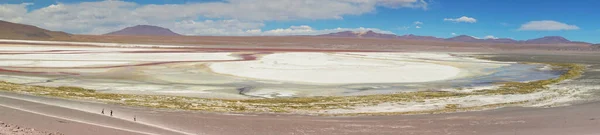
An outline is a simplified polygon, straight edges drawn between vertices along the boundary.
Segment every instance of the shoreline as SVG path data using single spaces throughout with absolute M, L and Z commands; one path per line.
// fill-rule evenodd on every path
M 61 99 L 14 94 L 9 94 L 19 98 L 28 97 L 43 100 L 65 102 L 72 106 L 86 106 L 98 108 L 109 108 L 118 110 L 118 114 L 125 113 L 136 113 L 139 121 L 150 122 L 162 127 L 197 134 L 243 135 L 260 134 L 343 134 L 358 135 L 368 133 L 388 135 L 399 135 L 420 134 L 424 135 L 457 134 L 473 135 L 482 133 L 493 135 L 516 134 L 554 135 L 571 134 L 587 134 L 600 132 L 600 115 L 600 102 L 592 102 L 560 107 L 544 108 L 511 107 L 491 110 L 481 111 L 438 114 L 375 116 L 357 116 L 335 117 L 277 114 L 226 114 L 168 110 L 122 106 L 109 104 L 76 101 Z M 62 119 L 54 120 L 47 120 L 38 115 L 25 115 L 25 112 L 21 112 L 22 115 L 11 115 L 16 119 L 5 121 L 12 123 L 20 121 L 19 125 L 27 125 L 39 130 L 58 131 L 62 133 L 99 135 L 106 134 L 133 134 L 128 132 L 91 125 L 81 124 Z M 78 107 L 72 108 L 55 107 L 34 103 L 31 107 L 41 108 L 42 113 L 65 113 L 75 109 L 82 109 Z M 82 112 L 88 115 L 79 115 L 79 113 L 67 113 L 69 118 L 88 120 L 98 119 L 90 116 L 100 115 L 99 112 Z M 125 127 L 131 120 L 114 119 L 107 116 L 102 116 L 116 122 L 108 124 L 114 126 Z M 28 118 L 35 119 L 36 123 L 29 123 L 23 120 Z M 150 127 L 141 127 L 145 131 L 157 129 Z M 61 125 L 59 120 L 67 123 Z M 0 96 L 7 93 L 0 92 Z M 0 116 L 0 120 L 7 118 Z M 0 104 L 5 104 L 8 102 L 1 102 Z M 94 132 L 89 131 L 94 128 Z
M 547 85 L 558 83 L 565 80 L 577 77 L 583 72 L 584 68 L 575 64 L 554 64 L 554 68 L 566 68 L 567 72 L 558 78 L 522 83 L 507 83 L 496 90 L 479 90 L 474 93 L 468 93 L 441 91 L 432 91 L 406 92 L 393 94 L 357 96 L 337 97 L 314 97 L 292 98 L 258 99 L 240 100 L 212 99 L 172 96 L 150 95 L 139 95 L 119 94 L 101 93 L 91 90 L 74 87 L 55 87 L 33 86 L 3 82 L 0 82 L 0 88 L 6 91 L 20 93 L 28 93 L 31 95 L 48 96 L 62 98 L 82 100 L 91 100 L 109 103 L 130 106 L 171 109 L 192 110 L 212 112 L 258 113 L 295 113 L 313 115 L 384 115 L 407 114 L 438 113 L 443 113 L 465 111 L 485 110 L 485 109 L 502 107 L 510 105 L 527 103 L 531 100 L 540 100 L 538 99 L 528 99 L 524 101 L 514 101 L 463 107 L 453 104 L 445 104 L 445 106 L 427 110 L 415 111 L 393 112 L 366 112 L 330 113 L 326 110 L 331 110 L 365 106 L 373 106 L 378 104 L 393 103 L 400 103 L 448 98 L 458 98 L 477 95 L 499 95 L 528 94 L 538 92 Z

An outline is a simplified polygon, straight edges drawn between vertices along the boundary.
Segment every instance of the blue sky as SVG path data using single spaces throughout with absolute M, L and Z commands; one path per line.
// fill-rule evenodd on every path
M 600 43 L 600 0 L 580 0 L 576 1 L 552 0 L 416 0 L 375 0 L 359 3 L 354 3 L 349 0 L 323 0 L 318 4 L 310 4 L 311 0 L 297 0 L 288 3 L 277 0 L 260 0 L 256 1 L 240 0 L 221 1 L 217 0 L 127 0 L 119 2 L 110 2 L 98 0 L 5 0 L 0 2 L 0 6 L 11 7 L 14 11 L 0 14 L 0 19 L 22 23 L 27 23 L 49 29 L 84 34 L 99 34 L 129 26 L 138 23 L 156 25 L 172 29 L 177 32 L 192 35 L 271 35 L 316 34 L 346 30 L 371 30 L 394 33 L 399 35 L 410 34 L 449 37 L 459 35 L 469 35 L 482 38 L 489 36 L 522 40 L 547 36 L 562 36 L 571 40 Z M 52 5 L 61 5 L 65 7 L 59 12 L 40 11 Z M 470 22 L 463 20 L 448 21 L 462 17 L 476 20 Z M 158 13 L 139 9 L 162 10 L 168 13 Z M 26 13 L 18 14 L 20 7 L 26 8 Z M 185 10 L 185 16 L 172 16 Z M 166 4 L 179 6 L 175 8 L 166 8 Z M 15 6 L 23 3 L 34 3 L 22 6 Z M 239 8 L 250 8 L 247 10 L 236 10 Z M 158 5 L 156 7 L 147 6 L 150 4 Z M 218 6 L 210 5 L 218 2 Z M 121 5 L 113 7 L 105 5 Z M 246 5 L 258 7 L 254 9 Z M 86 23 L 81 25 L 76 23 Z M 101 10 L 105 7 L 106 11 Z

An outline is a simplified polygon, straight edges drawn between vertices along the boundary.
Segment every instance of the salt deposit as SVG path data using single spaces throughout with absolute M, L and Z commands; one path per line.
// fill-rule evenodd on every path
M 213 60 L 233 60 L 239 59 L 230 55 L 231 53 L 218 52 L 220 53 L 98 53 L 70 54 L 30 54 L 8 55 L 0 55 L 0 59 L 23 60 L 71 60 L 94 61 L 190 61 Z
M 403 83 L 426 82 L 444 80 L 453 78 L 461 72 L 461 69 L 451 66 L 420 61 L 419 58 L 427 59 L 429 55 L 416 55 L 400 53 L 391 53 L 385 54 L 397 59 L 381 59 L 378 53 L 366 53 L 354 56 L 342 54 L 316 53 L 296 53 L 285 53 L 271 54 L 263 57 L 259 60 L 255 61 L 227 62 L 210 64 L 210 67 L 214 72 L 224 74 L 257 79 L 274 80 L 295 82 L 314 83 L 336 84 L 343 83 Z
M 95 66 L 102 66 L 117 65 L 121 65 L 126 64 L 129 62 L 124 62 L 104 61 L 13 61 L 10 60 L 6 61 L 2 61 L 2 63 L 0 63 L 0 66 L 19 67 L 76 67 Z
M 0 65 L 2 67 L 79 67 L 102 66 L 111 66 L 128 65 L 149 62 L 161 62 L 184 61 L 208 61 L 231 60 L 241 59 L 231 55 L 233 53 L 225 52 L 159 52 L 162 50 L 154 49 L 155 50 L 148 49 L 142 50 L 139 48 L 112 48 L 104 47 L 100 48 L 96 47 L 76 47 L 54 46 L 36 46 L 14 45 L 4 45 L 0 47 L 0 51 L 11 52 L 7 54 L 0 54 L 0 58 L 3 62 Z M 121 51 L 151 51 L 146 53 L 125 53 Z M 46 52 L 54 50 L 67 51 L 65 52 Z

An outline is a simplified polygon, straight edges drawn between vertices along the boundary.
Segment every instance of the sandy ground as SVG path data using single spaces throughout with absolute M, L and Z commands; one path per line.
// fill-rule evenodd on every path
M 72 101 L 46 98 L 39 98 L 52 103 L 48 104 L 36 102 L 32 102 L 20 99 L 24 97 L 37 98 L 32 96 L 18 95 L 7 93 L 2 93 L 0 96 L 0 109 L 3 114 L 0 117 L 4 122 L 20 125 L 27 125 L 27 127 L 37 129 L 48 129 L 46 131 L 57 131 L 66 134 L 72 134 L 76 135 L 81 134 L 91 135 L 98 134 L 118 134 L 122 135 L 137 134 L 155 135 L 162 134 L 182 134 L 180 133 L 157 127 L 138 123 L 132 120 L 119 119 L 120 113 L 115 110 L 114 116 L 109 116 L 109 110 L 106 110 L 105 114 L 85 112 L 85 108 L 67 108 L 55 106 L 65 102 L 68 102 L 74 105 L 78 105 L 87 104 L 87 103 L 80 103 Z
M 2 93 L 0 97 L 0 109 L 3 114 L 0 117 L 3 121 L 45 131 L 56 131 L 66 134 L 86 134 L 90 135 L 121 134 L 185 134 L 202 134 L 235 135 L 304 134 L 326 135 L 333 134 L 373 134 L 408 135 L 412 134 L 425 135 L 440 135 L 444 134 L 475 135 L 483 134 L 490 135 L 589 135 L 600 134 L 600 103 L 596 102 L 564 107 L 541 109 L 543 108 L 508 108 L 486 111 L 445 114 L 401 116 L 372 116 L 350 117 L 327 117 L 265 114 L 250 115 L 218 114 L 180 111 L 155 110 L 140 108 L 131 108 L 95 103 L 79 102 L 60 100 L 69 103 L 101 108 L 110 108 L 119 114 L 125 113 L 137 115 L 138 121 L 127 120 L 91 112 L 87 112 L 66 108 L 20 100 L 19 98 L 27 99 L 32 97 L 13 94 Z M 144 123 L 161 124 L 161 127 L 180 131 L 174 132 L 146 125 Z M 33 97 L 34 98 L 46 101 L 56 101 L 60 99 Z M 19 106 L 17 109 L 4 107 L 6 106 Z
M 64 135 L 61 133 L 57 132 L 53 132 L 39 131 L 32 128 L 22 127 L 18 125 L 11 124 L 0 121 L 0 135 Z

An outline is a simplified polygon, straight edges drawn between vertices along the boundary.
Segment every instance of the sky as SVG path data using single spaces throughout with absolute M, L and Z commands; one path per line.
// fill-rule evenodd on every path
M 579 0 L 575 1 L 555 0 L 119 0 L 1 0 L 0 5 L 0 20 L 33 25 L 50 30 L 61 31 L 77 34 L 102 34 L 137 25 L 153 25 L 168 28 L 178 33 L 188 35 L 220 35 L 243 36 L 278 35 L 313 35 L 344 31 L 364 31 L 371 30 L 382 33 L 391 33 L 399 35 L 412 34 L 447 38 L 460 35 L 468 35 L 480 38 L 509 38 L 521 40 L 550 36 L 562 36 L 570 40 L 594 43 L 600 43 L 600 0 Z

